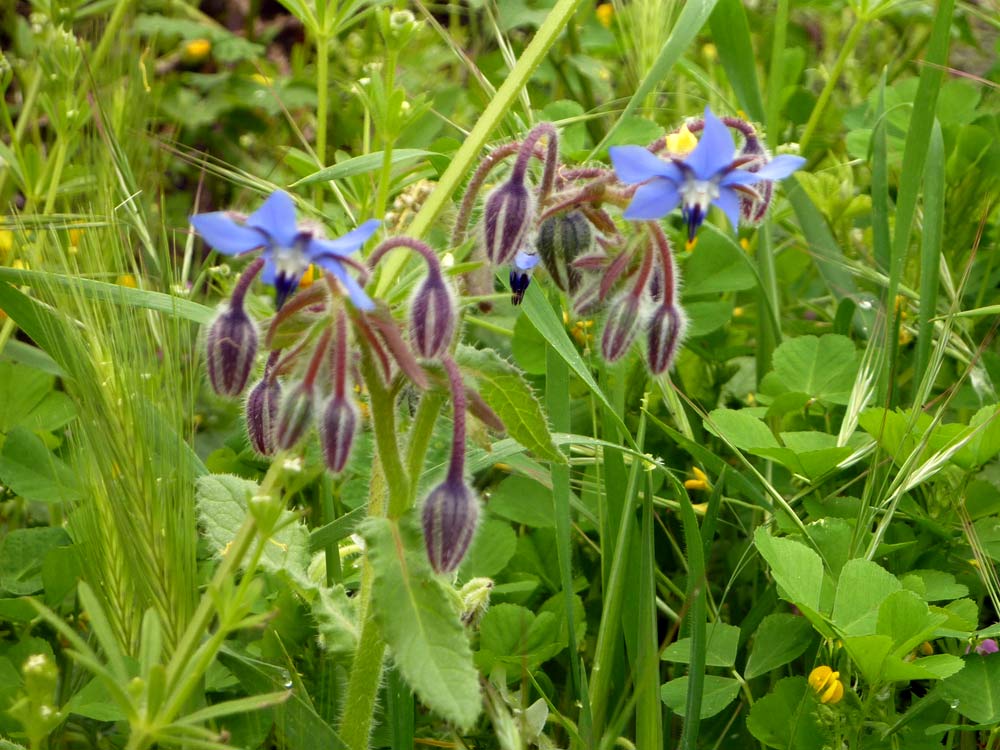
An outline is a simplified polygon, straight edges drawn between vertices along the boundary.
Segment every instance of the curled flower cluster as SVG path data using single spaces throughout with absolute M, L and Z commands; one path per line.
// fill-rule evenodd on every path
M 245 412 L 250 446 L 262 456 L 295 448 L 316 428 L 327 468 L 335 474 L 344 471 L 361 424 L 360 410 L 354 399 L 354 382 L 360 381 L 354 351 L 364 350 L 387 385 L 398 376 L 425 390 L 443 367 L 454 408 L 452 457 L 446 479 L 428 494 L 422 510 L 428 556 L 436 572 L 452 573 L 462 561 L 477 528 L 480 503 L 465 478 L 466 409 L 473 408 L 488 424 L 502 428 L 502 423 L 479 398 L 469 402 L 459 369 L 450 353 L 457 325 L 456 298 L 432 249 L 408 237 L 393 237 L 377 247 L 363 264 L 350 258 L 375 231 L 380 222 L 369 221 L 337 240 L 326 240 L 317 228 L 297 225 L 292 197 L 277 190 L 248 218 L 222 211 L 191 216 L 191 223 L 213 249 L 234 256 L 260 249 L 262 253 L 246 267 L 206 334 L 206 357 L 209 380 L 217 394 L 232 397 L 242 395 L 254 371 L 261 342 L 257 327 L 244 304 L 251 284 L 258 276 L 276 288 L 276 314 L 269 322 L 263 344 L 269 349 L 262 375 L 247 395 Z M 417 253 L 426 261 L 427 273 L 415 289 L 405 328 L 394 319 L 386 305 L 370 298 L 363 286 L 380 260 L 397 247 Z M 325 283 L 300 288 L 300 282 L 310 265 L 323 270 Z
M 492 171 L 510 157 L 515 158 L 508 176 L 484 200 L 480 247 L 489 266 L 508 266 L 512 304 L 521 304 L 539 262 L 556 285 L 570 296 L 575 311 L 582 315 L 602 307 L 606 309 L 600 352 L 611 363 L 625 356 L 641 332 L 645 332 L 647 363 L 654 375 L 670 369 L 686 332 L 687 319 L 678 299 L 679 277 L 669 239 L 657 221 L 679 207 L 692 244 L 712 205 L 721 209 L 735 230 L 739 223 L 760 223 L 772 201 L 773 183 L 803 166 L 804 160 L 796 156 L 769 157 L 752 125 L 737 118 L 718 119 L 707 107 L 703 119 L 692 121 L 648 147 L 624 146 L 610 148 L 613 171 L 600 167 L 567 168 L 560 163 L 557 135 L 551 123 L 538 124 L 521 143 L 506 144 L 488 155 L 469 182 L 452 238 L 455 247 L 464 241 L 476 197 Z M 635 230 L 624 234 L 607 208 L 623 207 L 623 218 L 637 222 Z M 530 185 L 529 166 L 532 160 L 542 161 L 542 173 L 537 187 Z M 737 151 L 731 128 L 742 134 L 742 147 Z M 480 291 L 489 291 L 486 278 Z

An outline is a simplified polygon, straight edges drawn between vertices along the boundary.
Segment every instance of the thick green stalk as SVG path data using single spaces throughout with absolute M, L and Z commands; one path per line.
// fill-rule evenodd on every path
M 409 227 L 408 232 L 412 237 L 421 238 L 428 232 L 461 183 L 471 171 L 472 165 L 480 155 L 490 136 L 502 120 L 575 12 L 582 0 L 557 0 L 555 5 L 461 146 Z M 382 296 L 392 287 L 406 259 L 403 253 L 386 259 L 376 290 L 376 296 Z
M 340 732 L 340 736 L 349 750 L 367 750 L 377 695 L 381 680 L 386 645 L 383 639 L 370 607 L 370 593 L 374 575 L 366 561 L 362 578 L 362 601 L 359 613 L 362 628 L 352 664 Z

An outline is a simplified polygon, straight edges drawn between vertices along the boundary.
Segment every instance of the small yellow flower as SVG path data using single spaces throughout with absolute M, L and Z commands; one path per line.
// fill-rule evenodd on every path
M 738 318 L 744 316 L 745 310 L 743 306 L 738 306 L 733 308 L 732 314 L 734 318 Z
M 129 288 L 137 288 L 137 282 L 134 276 L 130 274 L 124 274 L 117 277 L 116 284 Z
M 680 129 L 673 133 L 668 134 L 666 138 L 666 148 L 669 153 L 679 156 L 688 154 L 697 146 L 698 140 L 686 125 L 682 125 Z
M 696 479 L 689 479 L 684 482 L 684 487 L 689 490 L 709 490 L 711 487 L 706 474 L 699 468 L 695 466 L 691 469 Z
M 612 3 L 601 3 L 596 9 L 595 13 L 598 20 L 605 28 L 610 28 L 611 26 L 614 14 L 614 8 Z
M 78 248 L 84 230 L 81 228 L 72 228 L 68 230 L 68 236 L 70 247 L 74 249 Z
M 183 57 L 185 62 L 189 63 L 197 63 L 202 61 L 207 58 L 211 51 L 212 45 L 209 39 L 200 38 L 191 40 L 184 44 L 183 51 Z
M 750 251 L 750 244 L 748 239 L 744 237 L 739 240 L 740 247 L 745 251 L 748 252 Z
M 696 246 L 697 242 L 697 237 L 696 237 L 685 242 L 685 250 L 689 253 L 693 251 Z
M 918 650 L 922 655 L 927 656 L 934 654 L 934 647 L 930 642 L 926 641 L 918 646 Z
M 702 51 L 708 61 L 715 62 L 718 58 L 718 51 L 716 46 L 712 43 L 708 43 L 703 46 Z
M 910 330 L 904 327 L 900 327 L 898 337 L 899 346 L 905 346 L 909 344 L 913 341 L 914 337 Z
M 839 672 L 834 671 L 828 666 L 822 665 L 813 669 L 808 678 L 808 682 L 817 694 L 821 703 L 826 704 L 837 704 L 844 696 L 844 687 L 839 678 Z
M 262 86 L 269 87 L 272 83 L 272 79 L 268 76 L 259 73 L 255 73 L 251 75 L 251 79 Z

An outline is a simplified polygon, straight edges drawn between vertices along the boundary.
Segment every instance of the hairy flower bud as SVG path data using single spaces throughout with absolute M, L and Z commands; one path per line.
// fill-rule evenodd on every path
M 683 340 L 687 324 L 687 319 L 682 309 L 673 305 L 662 305 L 657 308 L 650 321 L 648 332 L 648 358 L 651 371 L 655 374 L 663 373 L 669 369 Z
M 358 426 L 358 410 L 352 400 L 344 397 L 332 396 L 324 408 L 319 426 L 320 437 L 326 466 L 333 473 L 341 473 L 348 462 Z
M 252 388 L 247 398 L 246 407 L 246 419 L 248 436 L 252 448 L 258 453 L 265 456 L 274 454 L 276 448 L 275 437 L 275 427 L 278 415 L 281 395 L 281 388 L 278 380 L 265 377 Z
M 479 517 L 479 502 L 465 482 L 461 480 L 447 479 L 429 494 L 423 506 L 422 522 L 428 557 L 434 570 L 439 573 L 449 573 L 457 569 L 466 553 L 475 533 Z
M 573 260 L 590 252 L 593 244 L 593 233 L 589 222 L 580 210 L 553 216 L 543 222 L 539 229 L 537 244 L 539 254 L 550 276 L 560 289 L 571 294 L 579 288 L 581 277 L 579 270 L 572 265 Z
M 509 262 L 523 245 L 534 218 L 534 208 L 533 201 L 527 186 L 523 180 L 509 180 L 492 192 L 486 201 L 483 218 L 484 236 L 484 247 L 487 257 L 492 264 L 497 265 Z
M 292 385 L 281 401 L 275 426 L 274 435 L 275 444 L 278 449 L 285 450 L 292 448 L 304 437 L 310 425 L 314 410 L 315 393 L 312 386 L 301 381 Z
M 607 362 L 614 362 L 624 356 L 635 339 L 637 332 L 637 322 L 639 310 L 639 297 L 629 292 L 620 296 L 611 303 L 602 334 L 601 347 L 602 355 Z
M 237 396 L 243 391 L 252 372 L 258 346 L 258 334 L 255 325 L 243 308 L 242 304 L 230 304 L 228 308 L 219 314 L 212 323 L 206 336 L 206 361 L 210 383 L 217 394 L 225 396 Z
M 410 304 L 410 336 L 414 347 L 420 356 L 427 359 L 435 359 L 448 349 L 453 337 L 456 323 L 455 301 L 451 291 L 441 274 L 432 268 L 417 289 Z

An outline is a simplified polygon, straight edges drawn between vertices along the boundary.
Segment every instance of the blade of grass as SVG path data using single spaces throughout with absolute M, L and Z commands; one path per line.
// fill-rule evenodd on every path
M 613 560 L 608 585 L 604 592 L 604 606 L 599 624 L 594 658 L 590 674 L 590 698 L 594 738 L 603 740 L 615 654 L 620 649 L 621 621 L 625 593 L 628 588 L 627 579 L 629 556 L 637 526 L 632 517 L 632 512 L 635 508 L 642 463 L 637 461 L 632 464 L 625 496 L 622 518 L 613 550 Z M 644 442 L 646 423 L 645 412 L 641 412 L 635 440 L 641 452 Z
M 580 690 L 579 666 L 576 657 L 578 651 L 574 618 L 574 599 L 571 560 L 570 476 L 568 463 L 559 464 L 551 463 L 550 468 L 560 583 L 563 593 L 569 645 L 571 688 L 583 705 L 586 701 Z M 546 347 L 545 405 L 553 429 L 561 432 L 570 430 L 570 378 L 569 369 L 564 359 L 550 347 Z M 558 295 L 554 295 L 554 303 L 558 305 Z
M 636 710 L 636 747 L 658 748 L 663 746 L 662 705 L 659 693 L 659 663 L 657 625 L 657 615 L 655 605 L 655 567 L 653 490 L 652 473 L 647 471 L 642 504 L 642 514 L 639 565 L 636 589 L 638 630 L 637 635 L 638 645 L 634 680 L 637 699 Z
M 925 172 L 923 210 L 924 218 L 921 244 L 920 289 L 917 344 L 914 371 L 914 383 L 922 383 L 929 363 L 934 323 L 933 319 L 936 313 L 943 239 L 945 175 L 945 159 L 943 137 L 939 122 L 935 121 L 930 140 L 927 166 Z
M 700 723 L 700 715 L 703 693 L 706 654 L 706 592 L 704 542 L 698 524 L 696 515 L 687 493 L 682 486 L 676 488 L 681 502 L 681 517 L 684 533 L 688 564 L 688 579 L 686 599 L 690 604 L 688 621 L 691 644 L 688 690 L 684 723 L 680 747 L 684 750 L 696 750 Z
M 756 62 L 745 9 L 742 0 L 719 0 L 709 19 L 712 38 L 730 83 L 741 107 L 752 120 L 764 121 L 766 115 L 757 76 Z

